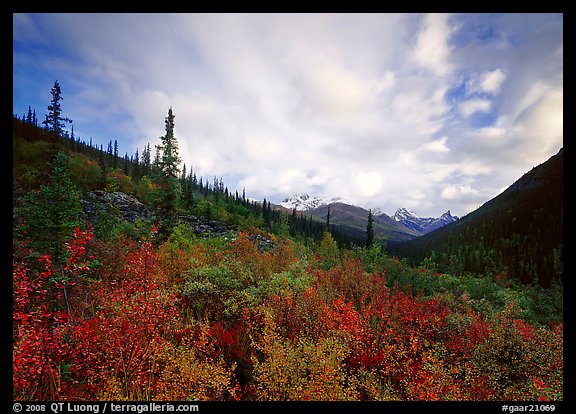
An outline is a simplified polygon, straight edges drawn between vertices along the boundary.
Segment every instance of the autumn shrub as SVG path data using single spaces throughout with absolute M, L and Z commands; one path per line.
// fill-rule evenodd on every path
M 34 266 L 27 267 L 24 262 L 14 262 L 13 267 L 13 295 L 14 301 L 13 318 L 14 322 L 13 343 L 14 399 L 56 399 L 60 394 L 64 386 L 62 382 L 63 376 L 67 375 L 68 365 L 65 360 L 70 347 L 65 338 L 73 321 L 84 313 L 86 304 L 82 300 L 87 274 L 95 264 L 92 257 L 87 254 L 86 246 L 93 236 L 89 230 L 83 231 L 76 227 L 70 240 L 66 243 L 67 257 L 64 264 L 54 264 L 49 255 L 42 256 Z
M 158 377 L 155 383 L 150 399 L 159 400 L 183 400 L 202 401 L 209 400 L 214 401 L 235 399 L 238 391 L 233 378 L 233 372 L 234 366 L 228 368 L 222 359 L 214 360 L 200 360 L 197 356 L 195 350 L 188 347 L 176 347 L 171 342 L 166 342 L 154 361 Z
M 73 182 L 81 191 L 85 193 L 88 191 L 101 188 L 103 186 L 104 180 L 102 169 L 98 163 L 81 154 L 74 154 L 70 156 L 70 175 Z
M 114 168 L 107 173 L 105 177 L 105 191 L 110 192 L 120 191 L 131 195 L 134 189 L 133 181 L 131 176 L 127 176 L 123 170 L 116 168 Z
M 471 352 L 474 367 L 477 373 L 487 378 L 488 387 L 493 388 L 497 399 L 522 400 L 551 399 L 562 399 L 563 352 L 562 339 L 562 324 L 550 327 L 536 326 L 518 318 L 518 310 L 512 303 L 493 318 L 489 339 L 482 343 Z M 541 387 L 534 389 L 535 383 L 545 384 Z
M 235 240 L 229 244 L 229 248 L 225 252 L 229 262 L 240 262 L 245 269 L 250 272 L 253 278 L 253 283 L 257 283 L 261 280 L 267 279 L 273 272 L 273 265 L 271 259 L 272 254 L 268 251 L 261 251 L 258 244 L 253 240 L 251 235 L 245 232 L 240 232 Z
M 350 371 L 347 375 L 346 379 L 350 388 L 355 391 L 352 395 L 354 400 L 369 401 L 396 401 L 401 399 L 392 385 L 389 377 L 378 368 L 369 369 L 361 368 L 361 369 Z
M 313 254 L 300 243 L 269 238 L 262 248 L 263 234 L 241 233 L 234 239 L 196 237 L 184 226 L 177 226 L 170 240 L 157 242 L 155 226 L 134 236 L 119 231 L 117 239 L 95 239 L 90 231 L 75 229 L 63 246 L 63 259 L 56 264 L 49 255 L 33 256 L 25 242 L 15 244 L 13 269 L 14 307 L 13 345 L 14 399 L 24 400 L 366 400 L 563 400 L 563 323 L 533 323 L 535 300 L 541 293 L 496 280 L 458 278 L 425 268 L 413 269 L 397 259 L 382 255 L 376 250 L 336 251 L 334 257 L 325 255 L 334 247 L 326 235 L 322 254 Z
M 193 269 L 199 265 L 199 263 L 193 255 L 193 245 L 183 245 L 170 239 L 162 244 L 158 250 L 158 258 L 159 266 L 161 269 L 167 282 L 167 286 L 177 286 L 183 283 L 186 278 L 186 275 Z
M 70 342 L 73 347 L 70 357 L 72 364 L 70 368 L 72 378 L 77 384 L 77 393 L 81 396 L 123 400 L 147 399 L 151 398 L 153 387 L 153 366 L 160 345 L 165 341 L 178 341 L 182 335 L 182 321 L 179 310 L 179 301 L 176 294 L 161 287 L 165 282 L 164 275 L 158 265 L 158 254 L 150 242 L 143 239 L 140 244 L 133 244 L 120 261 L 119 266 L 113 273 L 107 276 L 107 284 L 99 284 L 99 308 L 95 315 L 79 323 L 70 334 Z
M 137 198 L 143 203 L 148 205 L 152 203 L 157 196 L 157 185 L 152 181 L 150 177 L 146 176 L 142 176 L 134 185 L 134 193 Z
M 254 400 L 345 400 L 353 398 L 354 392 L 347 386 L 344 360 L 349 352 L 344 345 L 334 338 L 322 338 L 315 341 L 303 336 L 297 338 L 293 341 L 288 341 L 276 331 L 278 327 L 272 319 L 268 319 L 260 342 L 253 344 L 259 356 L 253 356 L 254 370 Z
M 66 313 L 62 310 L 54 310 L 51 302 L 60 299 L 59 293 L 50 281 L 54 276 L 54 269 L 48 256 L 39 259 L 45 268 L 39 272 L 32 272 L 21 264 L 14 264 L 13 274 L 14 282 L 14 304 L 13 317 L 14 321 L 13 342 L 13 376 L 14 400 L 32 400 L 53 399 L 59 395 L 61 388 L 60 369 L 62 365 L 62 358 L 66 351 L 65 346 L 60 343 L 61 328 L 67 321 Z
M 558 283 L 554 283 L 548 288 L 544 288 L 538 285 L 524 286 L 519 290 L 519 294 L 526 297 L 531 305 L 529 308 L 524 308 L 521 315 L 523 319 L 546 325 L 550 323 L 559 321 L 563 319 L 563 309 L 564 297 L 562 284 Z
M 322 239 L 317 248 L 316 258 L 317 266 L 324 270 L 328 270 L 339 263 L 340 255 L 341 252 L 336 242 L 332 236 L 328 231 L 325 231 L 324 235 Z
M 193 268 L 189 271 L 182 290 L 182 295 L 195 310 L 197 319 L 215 319 L 220 317 L 224 314 L 230 314 L 229 302 L 233 299 L 234 293 L 241 288 L 241 283 L 229 267 L 224 264 Z

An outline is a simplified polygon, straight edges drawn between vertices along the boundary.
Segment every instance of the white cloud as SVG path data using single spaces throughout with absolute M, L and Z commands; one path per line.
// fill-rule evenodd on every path
M 506 134 L 506 130 L 504 128 L 500 127 L 491 126 L 489 127 L 484 127 L 477 130 L 475 132 L 476 135 L 482 138 L 491 139 L 497 139 L 504 136 Z
M 365 110 L 370 100 L 370 83 L 335 62 L 329 62 L 321 58 L 310 64 L 295 83 L 300 93 L 301 99 L 298 105 L 297 113 L 306 116 L 319 116 L 329 122 L 344 123 L 353 119 L 361 112 Z
M 563 88 L 553 88 L 546 91 L 534 102 L 529 106 L 519 115 L 514 124 L 523 133 L 524 150 L 526 157 L 533 162 L 537 162 L 546 154 L 552 152 L 556 152 L 559 147 L 563 145 Z
M 355 183 L 357 187 L 358 195 L 363 198 L 367 198 L 372 197 L 379 193 L 382 189 L 385 180 L 381 173 L 377 171 L 373 171 L 365 172 L 363 171 L 356 174 Z
M 498 68 L 492 71 L 484 73 L 481 78 L 479 88 L 480 91 L 492 94 L 496 94 L 500 92 L 501 86 L 504 81 L 506 77 L 504 73 L 501 69 Z
M 448 136 L 444 136 L 440 138 L 429 143 L 425 145 L 424 146 L 425 149 L 432 152 L 441 153 L 446 153 L 450 151 L 450 150 L 446 145 L 447 140 L 448 142 Z
M 468 117 L 477 112 L 489 112 L 491 105 L 491 101 L 486 99 L 472 99 L 461 102 L 459 105 L 459 109 L 464 117 Z
M 388 70 L 382 78 L 377 80 L 374 84 L 374 89 L 377 94 L 381 94 L 389 92 L 393 88 L 396 83 L 396 77 L 393 71 Z
M 441 14 L 430 14 L 426 15 L 421 29 L 417 36 L 416 43 L 412 56 L 415 61 L 423 67 L 440 76 L 446 75 L 451 71 L 453 67 L 449 60 L 451 48 L 448 43 L 452 30 L 447 21 L 447 15 Z
M 460 198 L 464 196 L 477 195 L 478 191 L 474 189 L 468 184 L 464 185 L 449 185 L 445 186 L 441 193 L 440 198 L 447 200 L 455 200 Z

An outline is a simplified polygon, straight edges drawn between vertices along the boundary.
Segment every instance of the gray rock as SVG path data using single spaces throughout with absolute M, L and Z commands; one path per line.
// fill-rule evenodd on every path
M 148 219 L 151 215 L 148 207 L 135 198 L 127 194 L 120 192 L 112 192 L 110 193 L 99 190 L 89 192 L 86 200 L 83 200 L 83 208 L 89 220 L 94 222 L 98 220 L 101 212 L 105 212 L 119 218 L 127 221 L 133 223 L 138 219 Z
M 122 192 L 105 192 L 100 190 L 96 190 L 88 193 L 87 199 L 83 200 L 83 207 L 89 221 L 95 223 L 102 212 L 132 223 L 139 219 L 145 220 L 152 217 L 151 210 L 136 198 Z M 198 217 L 188 214 L 182 214 L 177 217 L 179 221 L 189 226 L 195 234 L 200 235 L 216 237 L 224 237 L 228 232 L 227 226 L 217 221 L 211 220 L 204 217 Z

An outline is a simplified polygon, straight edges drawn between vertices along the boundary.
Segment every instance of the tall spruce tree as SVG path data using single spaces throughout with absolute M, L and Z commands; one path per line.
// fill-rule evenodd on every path
M 60 101 L 63 100 L 61 92 L 61 88 L 57 80 L 56 80 L 52 89 L 51 90 L 52 99 L 50 104 L 47 108 L 48 112 L 44 121 L 43 124 L 50 133 L 51 140 L 56 143 L 63 132 L 66 122 L 71 123 L 73 120 L 61 116 L 62 112 Z
M 157 210 L 161 223 L 160 230 L 163 236 L 167 237 L 171 232 L 176 222 L 176 214 L 182 193 L 182 190 L 179 179 L 179 165 L 181 160 L 178 154 L 178 145 L 176 137 L 174 135 L 174 117 L 171 106 L 168 111 L 168 115 L 165 119 L 165 135 L 161 137 L 161 144 L 156 146 L 157 152 L 157 161 L 158 175 L 157 179 L 158 189 Z
M 371 209 L 369 211 L 367 226 L 366 231 L 366 247 L 371 247 L 373 243 L 374 238 L 373 221 L 373 217 Z
M 150 175 L 151 171 L 151 161 L 150 144 L 147 144 L 144 148 L 142 156 L 142 175 Z

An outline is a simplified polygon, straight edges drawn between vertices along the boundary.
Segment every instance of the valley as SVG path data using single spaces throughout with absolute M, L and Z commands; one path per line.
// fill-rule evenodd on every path
M 228 190 L 221 180 L 197 180 L 192 172 L 166 181 L 159 165 L 120 160 L 89 145 L 53 136 L 14 120 L 13 267 L 13 338 L 14 400 L 219 400 L 223 401 L 300 400 L 563 400 L 562 232 L 552 219 L 561 215 L 562 152 L 518 180 L 509 189 L 474 212 L 458 220 L 448 212 L 438 218 L 422 218 L 402 208 L 392 218 L 338 200 L 325 204 L 310 196 L 311 208 L 300 210 L 258 202 Z M 166 204 L 173 193 L 175 204 Z M 366 243 L 371 230 L 374 242 Z M 528 236 L 534 248 L 527 248 Z

